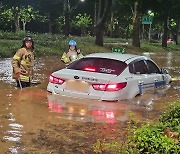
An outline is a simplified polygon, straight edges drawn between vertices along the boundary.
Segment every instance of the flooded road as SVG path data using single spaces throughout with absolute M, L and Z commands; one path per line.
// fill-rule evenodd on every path
M 127 135 L 126 129 L 128 120 L 132 120 L 144 122 L 148 121 L 153 122 L 157 120 L 164 108 L 168 106 L 170 102 L 180 102 L 180 53 L 159 53 L 158 54 L 144 53 L 145 55 L 149 56 L 161 67 L 166 68 L 173 77 L 173 81 L 170 85 L 147 94 L 128 100 L 117 102 L 103 102 L 95 100 L 81 99 L 75 99 L 62 96 L 54 96 L 47 92 L 46 89 L 49 75 L 54 71 L 64 67 L 60 60 L 60 57 L 51 57 L 37 58 L 35 67 L 34 82 L 38 83 L 31 87 L 22 90 L 16 89 L 14 80 L 12 80 L 12 76 L 11 59 L 0 59 L 0 142 L 0 153 L 35 153 L 51 154 L 68 153 L 93 153 L 92 145 L 99 139 L 106 141 L 122 141 L 126 139 Z

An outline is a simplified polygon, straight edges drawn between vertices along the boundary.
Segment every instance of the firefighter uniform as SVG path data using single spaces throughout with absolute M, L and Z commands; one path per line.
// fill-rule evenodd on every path
M 17 80 L 18 80 L 16 76 L 17 73 L 20 73 L 20 78 L 19 76 L 20 81 L 30 83 L 32 79 L 33 72 L 34 58 L 34 51 L 31 49 L 27 49 L 24 47 L 20 49 L 19 49 L 13 57 L 12 61 L 13 73 L 13 78 Z
M 72 63 L 72 62 L 77 60 L 83 58 L 83 55 L 81 53 L 77 53 L 76 50 L 71 51 L 73 50 L 69 50 L 68 52 L 64 52 L 61 58 L 62 61 L 66 64 Z

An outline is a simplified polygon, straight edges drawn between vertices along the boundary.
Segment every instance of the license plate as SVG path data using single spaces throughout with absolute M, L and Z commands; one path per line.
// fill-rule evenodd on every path
M 65 91 L 66 90 L 68 90 L 76 92 L 83 92 L 88 93 L 89 89 L 89 84 L 88 83 L 84 81 L 80 81 L 68 80 L 66 83 Z

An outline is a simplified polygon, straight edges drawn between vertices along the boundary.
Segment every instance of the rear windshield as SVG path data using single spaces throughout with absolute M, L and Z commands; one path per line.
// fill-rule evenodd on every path
M 101 58 L 83 58 L 79 60 L 74 62 L 74 63 L 71 64 L 66 68 L 71 69 L 86 71 L 97 72 L 99 73 L 112 74 L 118 75 L 122 73 L 122 71 L 126 68 L 127 64 L 121 61 L 111 59 Z

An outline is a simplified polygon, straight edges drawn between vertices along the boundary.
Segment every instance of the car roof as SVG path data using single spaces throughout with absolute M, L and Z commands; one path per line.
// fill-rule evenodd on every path
M 125 61 L 129 61 L 130 62 L 138 58 L 147 58 L 145 59 L 149 58 L 144 56 L 132 54 L 128 54 L 114 53 L 94 53 L 92 54 L 86 55 L 85 58 L 87 57 L 100 58 L 105 58 L 117 60 L 125 62 Z

